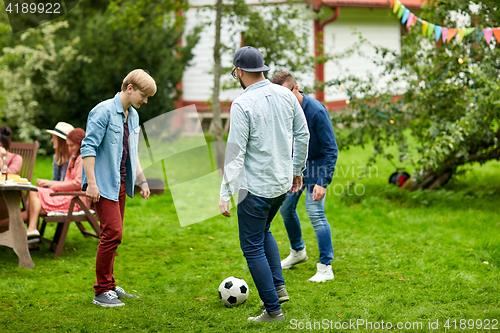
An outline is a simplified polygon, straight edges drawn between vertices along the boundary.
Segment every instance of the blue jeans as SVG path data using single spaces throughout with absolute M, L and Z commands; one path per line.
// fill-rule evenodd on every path
M 247 262 L 249 269 L 262 301 L 265 307 L 268 312 L 273 312 L 281 309 L 275 287 L 284 285 L 284 279 L 282 273 L 279 251 L 277 244 L 269 228 L 272 221 L 286 197 L 286 193 L 276 198 L 266 198 L 255 196 L 249 192 L 244 200 L 239 203 L 237 208 L 239 232 L 240 245 Z M 242 197 L 241 190 L 239 197 Z
M 320 256 L 320 262 L 325 265 L 330 265 L 334 257 L 334 253 L 332 243 L 331 230 L 328 222 L 325 217 L 324 208 L 326 196 L 320 201 L 313 201 L 312 196 L 312 192 L 314 185 L 307 186 L 303 185 L 302 189 L 293 194 L 289 193 L 280 210 L 288 235 L 291 244 L 291 248 L 296 251 L 303 250 L 305 246 L 303 241 L 299 216 L 296 211 L 297 205 L 301 195 L 307 187 L 305 204 L 307 212 L 314 229 L 317 240 Z

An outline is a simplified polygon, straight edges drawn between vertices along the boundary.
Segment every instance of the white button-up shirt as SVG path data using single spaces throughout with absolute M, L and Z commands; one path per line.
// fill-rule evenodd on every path
M 293 176 L 300 176 L 305 168 L 307 156 L 309 137 L 309 133 L 304 113 L 297 99 L 290 90 L 279 85 L 273 84 L 268 80 L 263 80 L 249 86 L 233 101 L 230 112 L 230 129 L 226 149 L 224 176 L 221 186 L 220 197 L 222 201 L 229 201 L 232 194 L 236 194 L 239 189 L 246 189 L 254 195 L 267 198 L 277 197 L 289 191 L 292 186 Z

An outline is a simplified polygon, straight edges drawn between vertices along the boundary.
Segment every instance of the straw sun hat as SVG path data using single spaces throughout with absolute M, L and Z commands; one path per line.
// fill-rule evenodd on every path
M 56 125 L 54 130 L 46 130 L 46 132 L 57 136 L 63 139 L 66 139 L 67 134 L 69 134 L 74 128 L 71 124 L 64 122 L 58 122 Z

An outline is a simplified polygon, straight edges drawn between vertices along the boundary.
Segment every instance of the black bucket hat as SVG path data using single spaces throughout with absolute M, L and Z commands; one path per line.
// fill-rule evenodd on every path
M 269 67 L 264 64 L 264 60 L 262 55 L 260 51 L 253 47 L 249 46 L 245 46 L 238 50 L 234 56 L 233 61 L 233 65 L 240 68 L 242 70 L 248 72 L 265 72 L 270 70 Z

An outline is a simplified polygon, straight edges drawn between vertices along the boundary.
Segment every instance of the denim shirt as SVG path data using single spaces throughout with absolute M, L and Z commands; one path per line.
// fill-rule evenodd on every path
M 82 158 L 93 156 L 95 157 L 95 174 L 96 182 L 102 197 L 114 201 L 118 201 L 120 186 L 120 165 L 123 152 L 123 136 L 125 115 L 119 93 L 117 93 L 113 99 L 109 99 L 100 103 L 90 111 L 87 122 L 86 135 L 82 142 L 81 149 L 81 154 Z M 128 123 L 130 135 L 129 136 L 129 158 L 130 163 L 127 163 L 126 192 L 129 197 L 133 198 L 134 186 L 136 175 L 138 144 L 139 134 L 140 130 L 138 113 L 133 107 L 129 107 Z M 82 174 L 82 190 L 86 190 L 88 183 L 85 171 Z
M 268 80 L 263 80 L 249 86 L 232 103 L 230 113 L 230 129 L 226 149 L 226 159 L 224 171 L 224 178 L 221 185 L 220 198 L 224 201 L 229 201 L 231 195 L 236 193 L 240 189 L 246 189 L 254 195 L 266 198 L 275 198 L 289 191 L 292 186 L 293 175 L 300 176 L 304 170 L 308 151 L 309 133 L 304 113 L 297 99 L 289 89 L 272 83 Z
M 69 161 L 69 159 L 65 164 L 61 165 L 58 165 L 55 160 L 56 159 L 56 155 L 54 153 L 53 160 L 53 175 L 52 180 L 55 181 L 64 181 Z

